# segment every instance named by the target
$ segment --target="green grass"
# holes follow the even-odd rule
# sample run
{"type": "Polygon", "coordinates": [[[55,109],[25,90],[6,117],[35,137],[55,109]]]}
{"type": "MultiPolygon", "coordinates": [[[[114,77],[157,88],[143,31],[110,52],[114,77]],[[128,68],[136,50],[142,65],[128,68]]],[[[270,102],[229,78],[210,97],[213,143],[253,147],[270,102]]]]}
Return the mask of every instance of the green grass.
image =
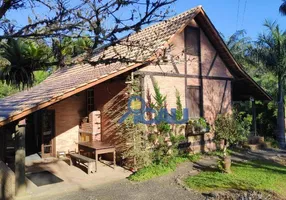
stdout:
{"type": "Polygon", "coordinates": [[[188,177],[185,181],[189,187],[197,190],[203,192],[217,190],[223,190],[232,189],[245,190],[252,189],[250,190],[268,191],[272,191],[286,197],[286,167],[281,165],[270,162],[262,161],[250,161],[243,163],[233,163],[231,168],[232,172],[231,174],[226,174],[218,172],[202,172],[196,176],[192,176],[188,177]]]}
{"type": "Polygon", "coordinates": [[[186,156],[188,155],[182,156],[178,156],[170,158],[167,162],[162,162],[158,164],[152,164],[149,166],[143,168],[138,171],[130,176],[129,179],[129,180],[136,181],[142,181],[152,179],[152,178],[164,175],[174,171],[176,168],[178,164],[188,161],[194,162],[200,159],[200,154],[194,154],[196,155],[192,155],[186,156]]]}

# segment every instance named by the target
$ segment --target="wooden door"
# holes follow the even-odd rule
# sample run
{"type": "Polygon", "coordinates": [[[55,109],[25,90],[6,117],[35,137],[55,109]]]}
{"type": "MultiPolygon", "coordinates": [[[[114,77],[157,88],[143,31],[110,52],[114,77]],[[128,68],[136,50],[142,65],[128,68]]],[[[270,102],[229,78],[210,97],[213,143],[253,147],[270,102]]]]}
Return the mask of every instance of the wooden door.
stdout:
{"type": "Polygon", "coordinates": [[[54,150],[54,145],[55,127],[55,111],[53,110],[46,110],[42,111],[42,136],[41,153],[42,158],[52,157],[55,155],[54,150]]]}

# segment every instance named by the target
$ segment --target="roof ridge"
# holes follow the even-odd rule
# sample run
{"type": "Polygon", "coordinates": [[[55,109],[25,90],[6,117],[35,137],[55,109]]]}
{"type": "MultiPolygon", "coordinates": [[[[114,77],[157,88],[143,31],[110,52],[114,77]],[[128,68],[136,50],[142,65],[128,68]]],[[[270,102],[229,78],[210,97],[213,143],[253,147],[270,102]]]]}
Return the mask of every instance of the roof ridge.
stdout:
{"type": "MultiPolygon", "coordinates": [[[[187,14],[192,13],[197,9],[203,8],[202,7],[202,5],[197,5],[199,6],[194,7],[176,15],[176,14],[172,17],[169,18],[153,24],[142,29],[137,32],[133,32],[124,36],[117,41],[121,41],[127,38],[135,35],[139,33],[153,28],[167,22],[167,21],[171,21],[178,18],[182,17],[182,16],[187,14]]],[[[111,44],[109,43],[104,45],[103,45],[93,50],[95,54],[101,53],[104,48],[108,48],[111,44]]]]}
{"type": "MultiPolygon", "coordinates": [[[[191,13],[193,13],[194,10],[199,9],[203,6],[200,5],[195,7],[194,7],[185,11],[174,16],[167,19],[161,21],[157,23],[155,23],[151,25],[140,30],[139,32],[147,30],[153,28],[153,27],[161,25],[163,23],[164,23],[168,21],[174,20],[174,19],[182,17],[184,15],[191,13]]],[[[132,35],[137,33],[135,32],[133,33],[132,34],[132,35]]]]}

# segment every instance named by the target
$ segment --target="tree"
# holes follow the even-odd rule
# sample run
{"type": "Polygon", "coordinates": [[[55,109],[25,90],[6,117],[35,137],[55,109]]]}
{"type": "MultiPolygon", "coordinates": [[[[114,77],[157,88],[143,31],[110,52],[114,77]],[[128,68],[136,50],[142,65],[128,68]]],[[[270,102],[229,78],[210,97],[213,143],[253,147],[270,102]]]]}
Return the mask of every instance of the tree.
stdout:
{"type": "Polygon", "coordinates": [[[46,69],[46,66],[50,58],[49,48],[43,44],[40,44],[30,40],[29,41],[25,41],[21,39],[16,40],[14,39],[9,39],[6,43],[2,42],[0,48],[0,60],[3,60],[0,64],[0,80],[5,81],[9,85],[13,85],[24,88],[25,86],[29,87],[33,85],[35,79],[34,72],[37,71],[46,69]]]}
{"type": "MultiPolygon", "coordinates": [[[[150,146],[148,140],[148,138],[145,125],[140,123],[134,123],[134,118],[136,117],[132,112],[124,121],[120,126],[119,130],[120,140],[122,141],[124,148],[122,154],[126,161],[125,165],[126,164],[131,166],[135,171],[150,164],[151,162],[150,146]]],[[[129,98],[140,96],[141,94],[140,80],[132,76],[127,79],[128,86],[128,90],[129,98]]],[[[131,102],[131,106],[133,110],[140,110],[141,106],[141,102],[135,100],[131,102]]]]}
{"type": "MultiPolygon", "coordinates": [[[[250,38],[246,36],[246,31],[242,30],[237,31],[228,38],[223,37],[226,43],[232,54],[238,62],[257,83],[264,88],[274,99],[277,94],[277,79],[275,75],[270,71],[261,63],[257,62],[257,54],[254,53],[256,48],[256,44],[250,38]]],[[[277,114],[276,104],[273,102],[267,102],[255,101],[256,109],[258,114],[256,119],[259,135],[266,137],[273,137],[274,132],[277,122],[276,118],[277,114]]],[[[244,112],[250,114],[252,113],[252,108],[249,102],[236,102],[235,106],[240,112],[244,112]]]]}
{"type": "MultiPolygon", "coordinates": [[[[44,65],[61,67],[78,62],[87,62],[94,66],[100,64],[109,64],[115,62],[136,62],[138,58],[127,59],[125,55],[120,55],[116,50],[108,57],[103,53],[95,60],[91,61],[91,57],[96,53],[105,51],[106,46],[124,45],[130,47],[140,45],[138,44],[132,44],[132,40],[128,39],[131,33],[140,31],[142,27],[165,19],[170,16],[170,5],[177,0],[80,0],[75,2],[70,0],[52,0],[48,1],[42,0],[23,1],[17,0],[0,0],[0,42],[5,43],[10,43],[4,48],[17,50],[16,42],[10,41],[20,41],[19,46],[23,39],[45,42],[52,50],[53,54],[52,61],[44,65]],[[10,13],[15,11],[24,10],[27,15],[27,24],[17,24],[10,13]],[[84,53],[81,59],[70,59],[82,53],[84,53]],[[124,40],[120,40],[121,35],[127,35],[124,40]]],[[[14,62],[12,66],[0,69],[2,76],[2,80],[6,80],[6,84],[11,84],[31,86],[33,82],[33,75],[32,70],[37,70],[35,66],[27,67],[27,62],[23,68],[22,63],[14,62]]],[[[9,60],[17,60],[20,56],[15,53],[13,59],[11,54],[9,60]]],[[[21,57],[26,57],[21,50],[17,53],[22,53],[21,57]]],[[[148,46],[150,53],[152,51],[150,43],[148,46]]],[[[138,48],[143,51],[147,49],[145,48],[138,48]]],[[[0,58],[0,65],[3,65],[0,58]]]]}
{"type": "Polygon", "coordinates": [[[229,156],[227,156],[227,148],[231,145],[237,144],[237,143],[245,141],[250,133],[250,131],[251,117],[249,121],[249,117],[244,117],[237,114],[223,114],[225,115],[220,115],[216,118],[214,127],[215,133],[215,140],[218,142],[224,141],[223,153],[224,157],[224,169],[228,174],[230,171],[231,160],[229,156]]]}
{"type": "Polygon", "coordinates": [[[251,38],[247,37],[246,36],[246,31],[244,30],[238,30],[228,38],[223,37],[226,44],[233,55],[238,62],[243,65],[246,64],[253,63],[250,56],[249,55],[249,51],[251,48],[251,38]]]}
{"type": "Polygon", "coordinates": [[[280,5],[279,10],[279,11],[284,17],[286,14],[286,0],[281,0],[284,2],[280,5]]]}
{"type": "MultiPolygon", "coordinates": [[[[75,2],[70,0],[52,0],[48,1],[42,0],[23,1],[15,0],[2,0],[0,3],[0,28],[2,31],[0,35],[0,40],[15,38],[44,39],[49,41],[54,40],[62,42],[64,38],[78,38],[87,37],[92,40],[92,50],[107,44],[114,45],[119,44],[121,35],[126,35],[132,32],[138,32],[143,27],[152,23],[161,21],[170,15],[170,5],[177,0],[80,0],[75,2]],[[25,10],[27,14],[28,23],[23,25],[15,24],[15,21],[8,14],[16,10],[25,10]]],[[[63,57],[58,60],[62,61],[63,57]]]]}
{"type": "Polygon", "coordinates": [[[284,95],[284,89],[286,70],[286,35],[275,22],[273,23],[266,21],[264,25],[268,30],[268,32],[259,35],[254,52],[257,56],[259,62],[263,65],[275,75],[277,79],[278,84],[277,101],[278,108],[277,121],[277,138],[281,148],[285,148],[285,126],[284,95]]]}

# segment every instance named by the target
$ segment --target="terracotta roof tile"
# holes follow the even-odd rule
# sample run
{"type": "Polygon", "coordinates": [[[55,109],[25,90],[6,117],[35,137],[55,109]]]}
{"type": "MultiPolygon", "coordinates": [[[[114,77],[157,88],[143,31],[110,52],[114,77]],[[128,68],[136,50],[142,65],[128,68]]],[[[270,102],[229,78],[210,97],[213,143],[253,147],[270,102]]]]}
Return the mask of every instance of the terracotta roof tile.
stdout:
{"type": "MultiPolygon", "coordinates": [[[[96,66],[92,66],[89,64],[78,64],[60,69],[55,72],[44,81],[38,85],[27,90],[2,99],[0,99],[0,122],[11,116],[21,113],[23,110],[32,108],[44,102],[61,95],[72,89],[75,89],[87,83],[101,78],[130,66],[130,64],[124,64],[116,62],[108,65],[100,64],[96,66]]],[[[98,50],[92,58],[91,61],[96,61],[104,55],[106,59],[118,55],[129,58],[129,59],[144,60],[150,57],[154,52],[154,51],[163,46],[168,39],[184,24],[195,16],[195,11],[200,7],[196,7],[167,20],[143,29],[137,33],[132,34],[128,37],[121,40],[120,44],[108,47],[104,50],[98,50]]]]}

